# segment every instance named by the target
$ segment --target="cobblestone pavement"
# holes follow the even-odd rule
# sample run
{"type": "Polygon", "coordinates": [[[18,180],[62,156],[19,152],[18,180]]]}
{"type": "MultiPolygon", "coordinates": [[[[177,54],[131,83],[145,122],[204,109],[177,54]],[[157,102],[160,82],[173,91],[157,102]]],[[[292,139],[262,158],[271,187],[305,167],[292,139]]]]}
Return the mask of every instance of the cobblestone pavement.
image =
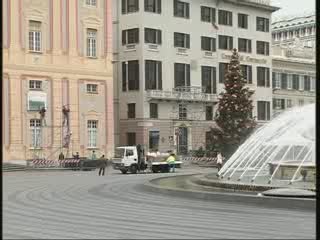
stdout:
{"type": "MultiPolygon", "coordinates": [[[[246,238],[285,239],[294,238],[298,239],[315,238],[315,213],[283,209],[274,209],[192,199],[174,197],[170,196],[145,192],[139,189],[139,185],[151,179],[169,174],[134,174],[123,175],[110,169],[106,177],[98,177],[96,172],[29,172],[3,173],[3,239],[15,238],[30,239],[57,239],[61,238],[92,239],[180,239],[231,238],[235,239],[246,238]]],[[[178,169],[180,173],[199,171],[208,171],[208,169],[178,169]]]]}

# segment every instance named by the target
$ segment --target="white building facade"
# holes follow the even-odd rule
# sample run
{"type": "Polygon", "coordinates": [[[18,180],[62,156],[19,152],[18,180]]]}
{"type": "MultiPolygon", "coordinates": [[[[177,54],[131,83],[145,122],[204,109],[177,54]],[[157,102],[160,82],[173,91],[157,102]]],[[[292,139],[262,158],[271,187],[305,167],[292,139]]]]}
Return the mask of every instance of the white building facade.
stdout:
{"type": "Polygon", "coordinates": [[[315,14],[308,14],[306,15],[287,18],[277,21],[272,24],[273,50],[273,71],[272,75],[273,83],[273,111],[275,115],[279,114],[286,109],[297,106],[301,106],[315,102],[316,69],[315,65],[316,39],[315,30],[316,26],[315,19],[315,14]]]}
{"type": "Polygon", "coordinates": [[[248,79],[248,86],[255,91],[253,96],[254,106],[253,115],[262,123],[271,119],[272,113],[272,89],[271,74],[272,70],[271,43],[271,13],[279,9],[269,5],[268,1],[244,1],[226,0],[222,1],[206,0],[193,1],[189,0],[178,1],[166,0],[123,0],[114,2],[113,30],[114,34],[114,73],[115,79],[114,88],[115,104],[114,109],[119,109],[115,114],[115,145],[126,145],[143,144],[148,150],[155,149],[162,151],[173,150],[180,154],[184,154],[191,150],[195,150],[206,144],[206,136],[211,127],[215,127],[214,117],[217,106],[219,93],[223,91],[223,77],[233,48],[239,49],[242,67],[248,79]]]}

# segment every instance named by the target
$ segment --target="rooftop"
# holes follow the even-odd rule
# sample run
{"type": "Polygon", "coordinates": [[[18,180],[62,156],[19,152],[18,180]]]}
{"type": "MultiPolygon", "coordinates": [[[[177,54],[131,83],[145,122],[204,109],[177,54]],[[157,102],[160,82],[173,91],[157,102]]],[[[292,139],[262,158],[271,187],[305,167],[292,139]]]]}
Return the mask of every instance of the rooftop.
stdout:
{"type": "Polygon", "coordinates": [[[302,25],[310,23],[315,23],[315,13],[313,12],[309,13],[305,13],[301,15],[282,16],[281,18],[275,19],[274,20],[272,24],[272,29],[277,29],[289,27],[297,25],[302,25]]]}

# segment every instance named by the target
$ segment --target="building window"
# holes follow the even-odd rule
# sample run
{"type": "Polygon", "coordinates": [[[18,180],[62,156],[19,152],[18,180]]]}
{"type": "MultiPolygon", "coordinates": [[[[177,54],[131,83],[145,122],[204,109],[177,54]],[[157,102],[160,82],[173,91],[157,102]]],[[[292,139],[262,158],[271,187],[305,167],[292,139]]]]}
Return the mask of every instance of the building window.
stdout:
{"type": "Polygon", "coordinates": [[[160,132],[158,131],[149,131],[149,149],[151,150],[155,150],[155,151],[159,149],[160,132]]]}
{"type": "Polygon", "coordinates": [[[233,48],[233,37],[229,36],[227,36],[219,35],[219,49],[228,50],[232,50],[233,48]]]}
{"type": "Polygon", "coordinates": [[[240,14],[239,12],[238,17],[238,27],[241,28],[248,29],[248,15],[244,14],[240,14]]]}
{"type": "Polygon", "coordinates": [[[260,17],[257,17],[256,20],[256,30],[259,31],[265,32],[269,32],[269,19],[260,17]]]}
{"type": "Polygon", "coordinates": [[[42,81],[36,80],[30,80],[29,83],[29,89],[36,90],[42,90],[42,81]]]}
{"type": "Polygon", "coordinates": [[[287,89],[287,73],[282,73],[281,76],[281,89],[287,89]]]}
{"type": "Polygon", "coordinates": [[[226,73],[228,72],[228,63],[219,63],[219,83],[224,83],[226,73]]]}
{"type": "Polygon", "coordinates": [[[267,120],[270,120],[270,102],[264,101],[258,101],[257,104],[258,118],[256,119],[265,121],[267,120]]]}
{"type": "Polygon", "coordinates": [[[216,50],[216,39],[214,38],[206,37],[202,36],[201,39],[201,50],[215,52],[216,50]]]}
{"type": "Polygon", "coordinates": [[[29,50],[32,51],[37,52],[41,52],[41,45],[42,40],[41,27],[41,22],[37,21],[29,21],[29,50]]]}
{"type": "Polygon", "coordinates": [[[88,132],[88,147],[97,147],[97,135],[98,121],[96,120],[88,120],[87,124],[88,132]]]}
{"type": "Polygon", "coordinates": [[[204,93],[206,93],[211,94],[216,93],[216,68],[214,67],[207,66],[203,66],[201,67],[202,83],[202,89],[204,93]]]}
{"type": "Polygon", "coordinates": [[[285,108],[285,99],[273,99],[273,109],[278,110],[284,110],[285,108]]]}
{"type": "Polygon", "coordinates": [[[153,29],[149,28],[145,28],[145,43],[157,44],[161,44],[162,42],[161,30],[153,29]]]}
{"type": "Polygon", "coordinates": [[[131,44],[135,44],[139,43],[139,30],[138,28],[134,28],[134,29],[123,30],[122,33],[122,45],[131,44]]]}
{"type": "Polygon", "coordinates": [[[128,86],[128,90],[139,90],[139,62],[138,60],[134,60],[132,61],[128,61],[128,63],[124,62],[122,64],[122,90],[125,91],[127,90],[127,86],[128,86]]]}
{"type": "Polygon", "coordinates": [[[238,38],[238,48],[239,52],[244,52],[251,53],[251,40],[248,39],[238,38]]]}
{"type": "Polygon", "coordinates": [[[187,118],[187,105],[185,104],[179,104],[179,120],[186,120],[187,118]]]}
{"type": "Polygon", "coordinates": [[[212,121],[213,119],[213,106],[206,106],[206,120],[208,121],[212,121]]]}
{"type": "Polygon", "coordinates": [[[97,5],[97,4],[96,0],[86,0],[86,5],[90,6],[94,6],[95,8],[97,5]]]}
{"type": "Polygon", "coordinates": [[[130,146],[135,146],[136,144],[136,133],[134,132],[127,132],[127,145],[130,146]]]}
{"type": "Polygon", "coordinates": [[[214,8],[209,7],[201,6],[201,21],[205,22],[209,22],[214,23],[216,22],[216,9],[214,8]]]}
{"type": "Polygon", "coordinates": [[[221,25],[225,25],[232,26],[232,12],[223,10],[219,10],[218,13],[218,23],[221,25]]]}
{"type": "Polygon", "coordinates": [[[41,120],[39,119],[31,119],[30,122],[31,140],[31,146],[34,148],[40,148],[41,146],[41,139],[42,135],[41,124],[41,120]]]}
{"type": "Polygon", "coordinates": [[[136,117],[135,104],[136,103],[131,103],[127,104],[128,108],[128,112],[127,113],[128,119],[134,119],[136,117]]]}
{"type": "Polygon", "coordinates": [[[292,100],[291,99],[287,99],[287,108],[291,108],[292,106],[292,100]]]}
{"type": "Polygon", "coordinates": [[[246,81],[247,83],[252,84],[252,66],[250,65],[240,65],[240,68],[242,72],[243,77],[246,81]]]}
{"type": "Polygon", "coordinates": [[[150,106],[150,118],[152,118],[157,119],[158,117],[158,104],[156,103],[150,103],[149,108],[150,106]]]}
{"type": "Polygon", "coordinates": [[[280,89],[281,85],[281,81],[280,78],[281,74],[279,73],[273,72],[272,74],[273,88],[278,89],[280,89]]]}
{"type": "Polygon", "coordinates": [[[292,88],[295,90],[299,90],[299,75],[295,74],[293,74],[292,77],[292,88]]]}
{"type": "Polygon", "coordinates": [[[145,62],[145,81],[146,90],[162,90],[162,62],[159,61],[147,60],[145,62]]]}
{"type": "Polygon", "coordinates": [[[183,2],[178,0],[174,0],[174,16],[176,17],[189,18],[190,14],[189,12],[190,10],[189,3],[183,2]]]}
{"type": "Polygon", "coordinates": [[[145,11],[148,12],[159,13],[160,15],[161,11],[161,0],[146,0],[144,1],[145,11]]]}
{"type": "Polygon", "coordinates": [[[304,78],[304,90],[306,91],[310,91],[311,89],[311,83],[310,76],[305,75],[304,78]]]}
{"type": "Polygon", "coordinates": [[[300,105],[298,106],[303,106],[304,104],[304,99],[299,99],[298,104],[300,105]]]}
{"type": "Polygon", "coordinates": [[[257,42],[257,54],[260,54],[269,56],[269,44],[268,42],[258,41],[257,42]]]}
{"type": "Polygon", "coordinates": [[[94,94],[98,93],[98,85],[96,84],[87,84],[87,93],[96,93],[94,94]]]}
{"type": "Polygon", "coordinates": [[[190,64],[175,63],[174,68],[174,74],[175,88],[180,87],[186,87],[190,86],[190,64]]]}
{"type": "Polygon", "coordinates": [[[93,29],[87,29],[87,56],[90,57],[94,57],[94,59],[97,55],[97,30],[93,29]]]}
{"type": "Polygon", "coordinates": [[[270,73],[269,68],[261,67],[257,67],[257,86],[264,87],[270,87],[270,73]]]}
{"type": "Polygon", "coordinates": [[[132,13],[134,12],[138,12],[139,10],[139,0],[122,0],[122,14],[132,13]]]}
{"type": "Polygon", "coordinates": [[[190,48],[190,36],[191,35],[182,33],[174,32],[174,33],[174,47],[189,48],[190,48]]]}

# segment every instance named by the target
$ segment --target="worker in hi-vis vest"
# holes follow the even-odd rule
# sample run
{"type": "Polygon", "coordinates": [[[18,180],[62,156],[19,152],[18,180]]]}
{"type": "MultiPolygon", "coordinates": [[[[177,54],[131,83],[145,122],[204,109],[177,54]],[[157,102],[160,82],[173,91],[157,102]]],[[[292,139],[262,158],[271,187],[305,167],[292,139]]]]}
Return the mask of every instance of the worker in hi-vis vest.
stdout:
{"type": "Polygon", "coordinates": [[[171,170],[172,168],[172,172],[175,172],[175,159],[176,161],[175,156],[175,154],[173,153],[172,152],[168,158],[167,158],[166,162],[168,163],[169,167],[169,173],[171,170]]]}

